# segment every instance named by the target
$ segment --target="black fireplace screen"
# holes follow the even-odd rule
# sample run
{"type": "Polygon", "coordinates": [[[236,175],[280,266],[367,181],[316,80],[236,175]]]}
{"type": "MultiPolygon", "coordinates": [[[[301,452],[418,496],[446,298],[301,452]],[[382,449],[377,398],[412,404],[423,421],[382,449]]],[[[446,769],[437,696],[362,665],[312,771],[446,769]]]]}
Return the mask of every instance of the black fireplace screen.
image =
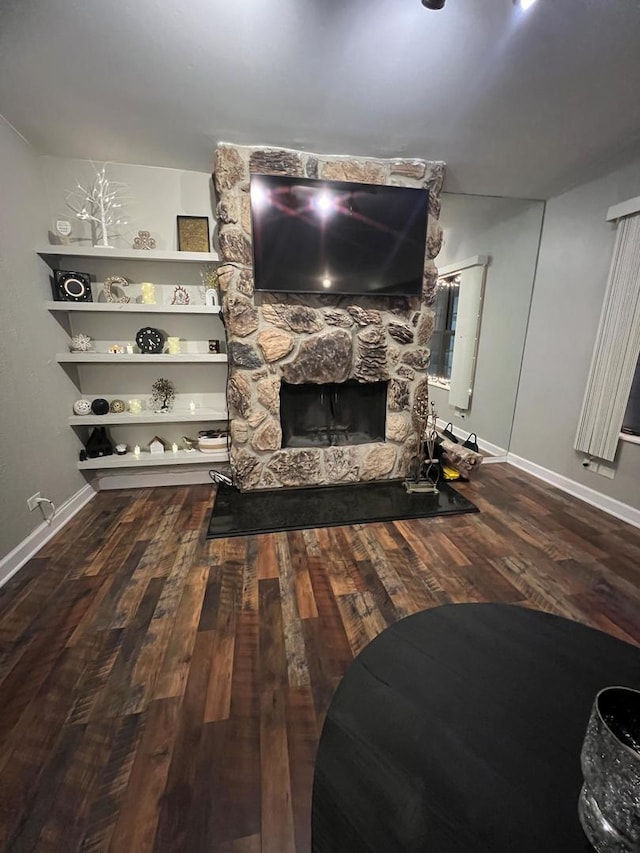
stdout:
{"type": "Polygon", "coordinates": [[[283,435],[283,447],[320,447],[324,446],[358,444],[380,441],[385,439],[387,382],[361,383],[351,380],[343,383],[313,384],[293,384],[282,382],[280,396],[280,412],[283,435]]]}

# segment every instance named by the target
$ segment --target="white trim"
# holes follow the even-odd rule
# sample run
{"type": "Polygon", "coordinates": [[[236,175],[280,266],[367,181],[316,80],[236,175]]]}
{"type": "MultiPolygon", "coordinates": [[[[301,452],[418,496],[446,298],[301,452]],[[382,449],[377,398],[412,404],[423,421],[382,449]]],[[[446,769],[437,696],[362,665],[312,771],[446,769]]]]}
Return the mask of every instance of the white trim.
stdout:
{"type": "Polygon", "coordinates": [[[444,266],[438,266],[438,277],[440,278],[448,276],[468,268],[476,266],[487,266],[490,260],[490,256],[480,255],[476,255],[465,260],[444,266]]]}
{"type": "Polygon", "coordinates": [[[508,453],[507,462],[515,467],[520,469],[603,511],[636,527],[640,527],[640,509],[631,506],[601,493],[576,481],[527,460],[512,453],[508,453]]]}
{"type": "Polygon", "coordinates": [[[640,212],[640,196],[639,196],[615,205],[609,208],[606,215],[606,221],[614,221],[627,216],[640,212]]]}
{"type": "Polygon", "coordinates": [[[640,444],[640,436],[621,432],[619,435],[619,440],[635,444],[640,444]]]}
{"type": "Polygon", "coordinates": [[[0,561],[0,587],[6,582],[29,560],[91,500],[95,497],[97,492],[91,484],[86,484],[62,505],[58,509],[50,526],[45,521],[40,525],[0,561]]]}

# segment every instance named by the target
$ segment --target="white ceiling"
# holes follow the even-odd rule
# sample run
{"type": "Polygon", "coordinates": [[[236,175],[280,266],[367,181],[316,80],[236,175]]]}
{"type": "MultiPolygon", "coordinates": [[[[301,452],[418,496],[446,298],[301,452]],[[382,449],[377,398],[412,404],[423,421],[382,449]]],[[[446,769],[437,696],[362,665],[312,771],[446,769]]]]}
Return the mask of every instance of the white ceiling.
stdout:
{"type": "Polygon", "coordinates": [[[387,156],[406,155],[446,160],[448,191],[545,198],[640,154],[640,0],[540,0],[524,14],[509,0],[448,0],[443,11],[429,11],[415,0],[89,0],[0,0],[0,112],[42,153],[209,171],[217,141],[281,145],[323,152],[387,156]]]}

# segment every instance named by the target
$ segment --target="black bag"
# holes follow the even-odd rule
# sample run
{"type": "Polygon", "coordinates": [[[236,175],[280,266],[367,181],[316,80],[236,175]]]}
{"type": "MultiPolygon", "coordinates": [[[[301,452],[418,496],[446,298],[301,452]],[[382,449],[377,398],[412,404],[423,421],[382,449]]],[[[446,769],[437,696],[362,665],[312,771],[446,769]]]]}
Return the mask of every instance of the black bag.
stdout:
{"type": "Polygon", "coordinates": [[[451,422],[449,422],[442,431],[442,435],[449,440],[455,443],[458,443],[458,439],[456,437],[453,432],[453,426],[451,422]]]}
{"type": "Polygon", "coordinates": [[[86,454],[88,458],[97,458],[107,456],[113,454],[113,446],[107,435],[105,427],[98,426],[92,432],[86,444],[86,454]]]}
{"type": "Polygon", "coordinates": [[[462,444],[462,447],[469,449],[477,453],[479,452],[477,441],[477,435],[472,432],[462,444]]]}

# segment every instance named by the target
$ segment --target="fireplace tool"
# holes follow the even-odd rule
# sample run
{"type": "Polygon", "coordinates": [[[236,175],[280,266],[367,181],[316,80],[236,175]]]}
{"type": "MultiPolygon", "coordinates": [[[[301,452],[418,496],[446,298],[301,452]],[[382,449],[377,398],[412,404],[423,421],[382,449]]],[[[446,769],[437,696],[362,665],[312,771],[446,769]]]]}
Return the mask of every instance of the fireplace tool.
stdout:
{"type": "Polygon", "coordinates": [[[420,440],[420,448],[415,462],[416,468],[414,478],[407,477],[404,482],[404,487],[408,493],[425,493],[438,494],[437,484],[439,479],[440,471],[439,460],[435,457],[438,436],[437,429],[437,414],[434,403],[432,400],[428,407],[419,403],[414,407],[414,413],[419,426],[418,433],[420,440]]]}

